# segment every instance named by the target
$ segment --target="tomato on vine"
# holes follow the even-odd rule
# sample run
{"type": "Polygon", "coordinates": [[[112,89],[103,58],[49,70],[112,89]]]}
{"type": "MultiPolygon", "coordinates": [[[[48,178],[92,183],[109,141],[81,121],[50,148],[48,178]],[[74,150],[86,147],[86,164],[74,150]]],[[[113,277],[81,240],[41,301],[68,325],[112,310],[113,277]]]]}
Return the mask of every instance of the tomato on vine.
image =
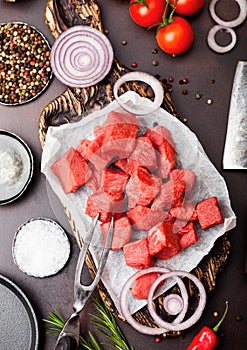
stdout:
{"type": "Polygon", "coordinates": [[[129,6],[129,11],[130,15],[134,22],[143,27],[148,28],[157,25],[161,22],[162,22],[162,17],[164,13],[166,6],[166,0],[131,0],[129,6]]]}
{"type": "Polygon", "coordinates": [[[200,11],[205,4],[206,0],[170,0],[171,4],[175,5],[176,7],[175,12],[180,15],[185,16],[190,16],[200,11]]]}
{"type": "Polygon", "coordinates": [[[185,19],[181,17],[177,16],[173,16],[170,20],[165,20],[159,27],[156,35],[156,39],[159,46],[166,53],[174,55],[183,53],[188,50],[191,46],[194,40],[194,32],[192,27],[189,22],[185,19]]]}

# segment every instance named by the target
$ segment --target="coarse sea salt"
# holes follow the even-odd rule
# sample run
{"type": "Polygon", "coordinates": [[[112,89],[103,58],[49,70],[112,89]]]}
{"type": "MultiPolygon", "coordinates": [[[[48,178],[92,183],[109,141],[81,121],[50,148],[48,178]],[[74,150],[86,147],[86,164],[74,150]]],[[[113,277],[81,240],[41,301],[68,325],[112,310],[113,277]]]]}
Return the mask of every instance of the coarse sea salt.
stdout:
{"type": "Polygon", "coordinates": [[[47,218],[39,218],[30,220],[24,223],[17,231],[14,238],[12,250],[14,261],[23,272],[34,277],[47,277],[55,274],[63,268],[69,258],[70,252],[70,246],[68,238],[62,227],[52,220],[47,218]]]}

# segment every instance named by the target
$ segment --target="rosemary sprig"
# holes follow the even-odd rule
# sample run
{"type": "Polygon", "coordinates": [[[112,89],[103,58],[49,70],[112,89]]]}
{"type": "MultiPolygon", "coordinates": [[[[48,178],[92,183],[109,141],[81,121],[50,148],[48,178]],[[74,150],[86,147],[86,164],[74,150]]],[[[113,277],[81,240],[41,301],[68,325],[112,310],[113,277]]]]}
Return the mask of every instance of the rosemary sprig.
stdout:
{"type": "Polygon", "coordinates": [[[100,315],[100,316],[92,313],[88,314],[94,319],[90,322],[97,327],[97,331],[113,343],[104,342],[101,344],[107,345],[117,350],[135,350],[133,346],[129,346],[128,342],[120,328],[117,323],[115,318],[111,312],[107,308],[104,303],[103,303],[98,299],[94,299],[94,304],[96,309],[100,315]]]}
{"type": "MultiPolygon", "coordinates": [[[[135,350],[133,346],[129,346],[129,345],[123,333],[117,323],[115,318],[112,314],[107,308],[103,302],[96,298],[94,301],[94,305],[98,314],[94,313],[89,314],[92,318],[91,324],[97,326],[97,332],[107,338],[109,340],[106,342],[101,342],[100,345],[106,345],[116,350],[135,350]]],[[[52,309],[54,311],[49,313],[48,319],[43,319],[43,321],[47,323],[47,334],[59,334],[63,327],[65,323],[65,321],[56,309],[52,309]]],[[[80,349],[85,350],[101,350],[100,346],[92,332],[88,331],[89,341],[82,335],[80,335],[80,349]]]]}

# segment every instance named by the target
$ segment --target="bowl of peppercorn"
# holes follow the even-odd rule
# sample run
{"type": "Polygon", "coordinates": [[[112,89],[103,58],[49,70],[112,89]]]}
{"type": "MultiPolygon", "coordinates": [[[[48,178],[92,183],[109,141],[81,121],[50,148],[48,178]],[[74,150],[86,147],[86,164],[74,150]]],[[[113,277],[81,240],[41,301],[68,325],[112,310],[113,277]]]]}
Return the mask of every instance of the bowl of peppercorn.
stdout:
{"type": "Polygon", "coordinates": [[[29,102],[38,97],[47,87],[52,77],[52,72],[50,66],[50,46],[43,34],[34,27],[22,22],[13,22],[9,23],[0,23],[0,75],[1,79],[0,90],[0,103],[4,105],[10,106],[22,104],[29,102]]]}

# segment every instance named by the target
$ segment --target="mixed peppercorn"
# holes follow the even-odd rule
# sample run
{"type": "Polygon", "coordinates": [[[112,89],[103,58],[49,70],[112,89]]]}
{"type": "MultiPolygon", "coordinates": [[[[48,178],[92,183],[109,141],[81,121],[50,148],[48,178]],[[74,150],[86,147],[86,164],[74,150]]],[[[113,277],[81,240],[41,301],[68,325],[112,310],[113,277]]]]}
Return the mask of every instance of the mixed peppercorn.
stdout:
{"type": "Polygon", "coordinates": [[[50,48],[48,43],[41,33],[40,33],[34,28],[24,23],[8,23],[0,25],[0,103],[8,105],[12,105],[27,102],[37,96],[47,85],[51,77],[50,60],[50,48]]]}

